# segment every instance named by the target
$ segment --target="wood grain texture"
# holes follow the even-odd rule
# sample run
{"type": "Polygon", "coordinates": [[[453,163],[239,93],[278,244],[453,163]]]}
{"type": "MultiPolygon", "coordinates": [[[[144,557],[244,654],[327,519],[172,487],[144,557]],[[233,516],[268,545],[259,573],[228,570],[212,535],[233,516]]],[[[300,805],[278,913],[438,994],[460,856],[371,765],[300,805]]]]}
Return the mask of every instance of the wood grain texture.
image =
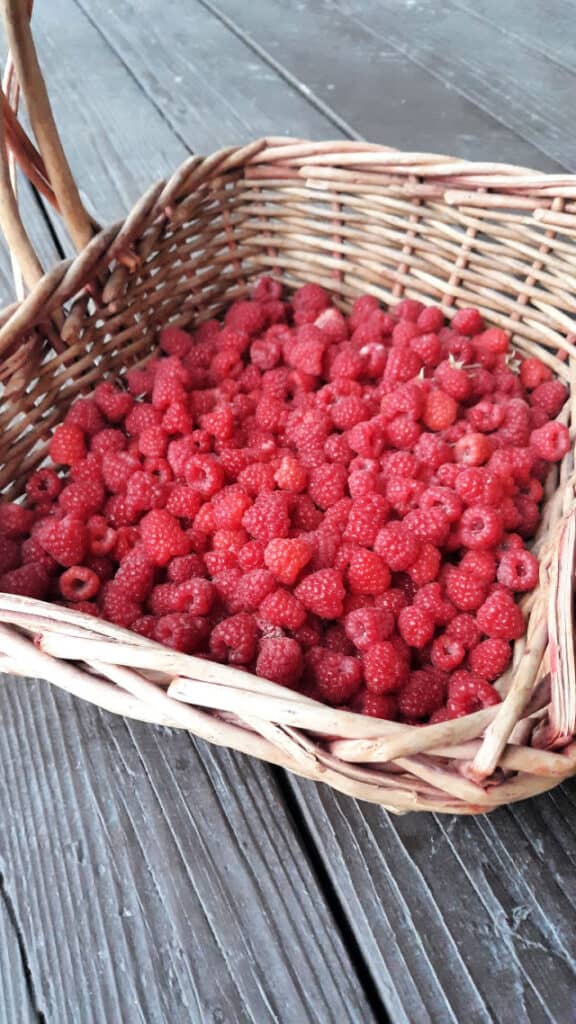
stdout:
{"type": "MultiPolygon", "coordinates": [[[[458,87],[458,82],[442,74],[444,58],[435,65],[414,60],[400,38],[407,3],[392,0],[397,25],[395,31],[378,31],[382,11],[365,16],[369,5],[317,0],[312,5],[295,0],[269,0],[265,3],[247,4],[242,0],[201,0],[278,65],[289,79],[297,83],[312,102],[321,101],[338,121],[369,140],[407,150],[445,153],[470,159],[515,162],[551,171],[558,166],[499,120],[497,112],[468,99],[458,87]]],[[[449,23],[445,35],[451,39],[452,27],[449,23]]],[[[468,52],[469,46],[462,40],[461,51],[468,52]]]]}
{"type": "Polygon", "coordinates": [[[0,1004],[4,1020],[24,1024],[38,1024],[38,1017],[30,984],[25,952],[11,901],[5,889],[3,876],[0,871],[0,1004]]]}
{"type": "MultiPolygon", "coordinates": [[[[26,952],[38,1007],[49,1024],[124,1021],[158,1024],[165,1022],[313,1022],[374,1020],[269,771],[248,759],[192,741],[185,733],[127,723],[38,683],[10,679],[1,686],[0,786],[3,796],[0,864],[26,952]]],[[[15,984],[16,953],[12,939],[12,957],[0,957],[2,987],[15,984]]],[[[1,1019],[20,1024],[17,1012],[1,1019]]]]}
{"type": "Polygon", "coordinates": [[[312,837],[322,856],[395,1024],[434,1021],[481,1024],[492,1021],[571,1022],[576,1012],[576,935],[573,927],[576,910],[575,839],[576,783],[517,807],[474,819],[412,815],[394,820],[379,808],[348,801],[327,789],[294,779],[290,782],[312,837]]]}

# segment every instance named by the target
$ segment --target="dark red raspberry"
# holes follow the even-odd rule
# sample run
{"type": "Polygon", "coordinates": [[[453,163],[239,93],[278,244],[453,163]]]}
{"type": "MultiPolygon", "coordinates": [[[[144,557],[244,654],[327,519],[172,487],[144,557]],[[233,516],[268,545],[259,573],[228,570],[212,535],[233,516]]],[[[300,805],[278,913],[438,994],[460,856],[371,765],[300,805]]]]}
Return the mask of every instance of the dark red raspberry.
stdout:
{"type": "Polygon", "coordinates": [[[336,619],[342,615],[345,592],[341,575],[338,571],[328,568],[312,573],[301,581],[294,591],[295,595],[307,609],[322,618],[327,619],[336,619]]]}
{"type": "Polygon", "coordinates": [[[399,572],[404,571],[414,564],[419,553],[421,544],[418,539],[400,522],[392,522],[385,525],[379,532],[376,538],[374,549],[384,560],[393,572],[399,572]]]}
{"type": "Polygon", "coordinates": [[[287,637],[261,639],[256,666],[256,674],[286,687],[293,687],[299,680],[302,673],[303,665],[302,651],[296,640],[287,637]]]}
{"type": "Polygon", "coordinates": [[[419,554],[416,560],[407,571],[409,575],[416,587],[421,587],[430,583],[436,579],[440,568],[441,560],[441,554],[438,548],[432,544],[424,542],[421,547],[419,554]]]}
{"type": "Polygon", "coordinates": [[[419,587],[414,598],[414,603],[428,611],[432,616],[437,625],[447,625],[455,616],[456,610],[453,604],[445,598],[442,586],[438,581],[431,581],[419,587]]]}
{"type": "Polygon", "coordinates": [[[84,566],[72,566],[65,570],[59,580],[59,586],[60,592],[65,600],[72,602],[81,601],[89,601],[96,596],[100,588],[100,580],[97,574],[84,566]]]}
{"type": "Polygon", "coordinates": [[[11,538],[21,537],[29,533],[34,521],[34,513],[22,505],[15,503],[0,504],[0,535],[11,538]]]}
{"type": "Polygon", "coordinates": [[[173,613],[159,617],[156,621],[154,632],[154,639],[163,645],[184,653],[190,654],[194,653],[201,648],[208,634],[208,623],[200,617],[184,613],[173,613]]]}
{"type": "Polygon", "coordinates": [[[190,334],[178,327],[171,325],[162,329],[159,336],[159,346],[165,354],[184,358],[188,353],[192,345],[192,337],[190,334]]]}
{"type": "Polygon", "coordinates": [[[278,588],[264,598],[259,607],[259,616],[266,622],[278,627],[293,630],[297,630],[303,625],[306,614],[302,604],[291,592],[282,588],[278,588]]]}
{"type": "MultiPolygon", "coordinates": [[[[39,560],[35,557],[23,559],[21,556],[21,547],[19,542],[6,536],[0,535],[0,575],[19,567],[22,561],[28,562],[33,561],[43,561],[41,556],[39,560]]],[[[36,548],[36,542],[34,538],[29,538],[32,543],[36,548]]],[[[42,548],[39,548],[40,556],[45,555],[42,548]]]]}
{"type": "Polygon", "coordinates": [[[313,686],[314,694],[323,701],[337,706],[348,702],[358,690],[362,681],[362,666],[359,659],[321,648],[317,648],[306,653],[305,660],[306,673],[313,686]]]}
{"type": "Polygon", "coordinates": [[[523,635],[525,627],[522,613],[510,595],[501,589],[490,595],[478,610],[476,618],[479,627],[488,637],[507,640],[515,640],[523,635]]]}
{"type": "Polygon", "coordinates": [[[132,623],[142,615],[141,605],[137,604],[123,586],[112,579],[102,587],[100,593],[100,606],[103,617],[120,626],[131,627],[132,623]]]}
{"type": "Polygon", "coordinates": [[[66,513],[74,514],[85,520],[99,512],[104,504],[105,490],[101,481],[96,478],[92,480],[84,480],[72,483],[65,487],[59,498],[59,503],[66,513]]]}
{"type": "Polygon", "coordinates": [[[403,640],[411,647],[420,648],[425,646],[433,637],[435,626],[434,618],[427,610],[416,605],[412,605],[401,610],[398,616],[398,629],[403,640]]]}
{"type": "Polygon", "coordinates": [[[84,432],[78,426],[62,424],[55,429],[49,448],[50,456],[53,462],[58,465],[71,466],[83,459],[86,453],[84,432]]]}
{"type": "Polygon", "coordinates": [[[530,433],[530,445],[539,457],[549,462],[558,462],[570,451],[571,447],[570,435],[567,427],[559,422],[553,421],[530,433]]]}
{"type": "Polygon", "coordinates": [[[493,552],[489,550],[474,550],[466,552],[459,565],[459,569],[478,580],[484,583],[489,584],[493,582],[496,576],[496,558],[493,552]]]}
{"type": "Polygon", "coordinates": [[[511,659],[511,651],[510,644],[504,639],[489,639],[483,641],[471,650],[469,656],[469,662],[472,672],[477,673],[490,681],[496,680],[506,671],[511,659]]]}
{"type": "Polygon", "coordinates": [[[30,562],[6,572],[0,576],[0,592],[18,595],[40,600],[47,596],[50,580],[48,572],[43,564],[36,562],[30,562]]]}
{"type": "Polygon", "coordinates": [[[453,714],[460,716],[469,714],[500,702],[500,698],[496,690],[483,677],[472,672],[467,672],[462,670],[453,674],[449,682],[447,709],[453,714]]]}
{"type": "Polygon", "coordinates": [[[68,567],[82,563],[83,558],[86,552],[88,539],[86,526],[79,517],[72,515],[67,515],[60,519],[47,519],[40,522],[37,526],[34,534],[36,539],[48,554],[52,556],[60,565],[68,567]]]}
{"type": "Polygon", "coordinates": [[[62,489],[63,483],[54,470],[50,468],[43,468],[36,471],[31,475],[26,484],[26,495],[31,503],[44,506],[49,505],[56,500],[62,489]]]}
{"type": "Polygon", "coordinates": [[[241,613],[222,620],[213,628],[210,638],[210,652],[217,661],[226,661],[232,664],[247,665],[255,658],[258,632],[255,617],[248,613],[241,613]]]}
{"type": "Polygon", "coordinates": [[[528,550],[512,549],[502,554],[498,567],[497,576],[498,582],[513,591],[522,592],[531,590],[538,584],[539,570],[539,562],[528,550]]]}
{"type": "Polygon", "coordinates": [[[203,563],[197,553],[173,558],[168,565],[167,570],[167,576],[169,581],[177,583],[182,583],[194,577],[198,577],[204,575],[203,563]]]}
{"type": "Polygon", "coordinates": [[[389,694],[377,694],[365,689],[355,695],[352,706],[353,710],[361,714],[394,721],[397,717],[398,711],[396,696],[389,694]]]}
{"type": "Polygon", "coordinates": [[[411,672],[408,680],[398,694],[398,705],[401,715],[410,720],[420,720],[425,719],[442,706],[445,698],[446,684],[444,675],[433,670],[420,670],[411,672]]]}

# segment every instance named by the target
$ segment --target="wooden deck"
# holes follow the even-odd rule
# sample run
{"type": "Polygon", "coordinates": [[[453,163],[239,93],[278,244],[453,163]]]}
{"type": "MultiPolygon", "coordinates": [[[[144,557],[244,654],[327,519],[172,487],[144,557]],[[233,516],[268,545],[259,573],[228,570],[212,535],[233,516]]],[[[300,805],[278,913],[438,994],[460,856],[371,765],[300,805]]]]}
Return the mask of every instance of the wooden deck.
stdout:
{"type": "MultiPolygon", "coordinates": [[[[41,683],[6,678],[0,688],[0,1019],[3,1024],[308,1024],[428,1024],[535,1024],[576,1022],[576,786],[572,783],[527,804],[475,819],[413,815],[400,819],[173,731],[118,720],[41,683]]],[[[36,0],[34,30],[67,153],[95,215],[104,222],[120,216],[154,179],[166,176],[191,151],[203,152],[268,133],[317,138],[366,138],[402,148],[513,162],[547,170],[576,169],[574,2],[565,0],[402,0],[116,0],[36,0]]],[[[24,190],[23,208],[45,266],[69,251],[69,242],[34,195],[24,190]]],[[[2,306],[12,297],[8,259],[1,253],[0,284],[2,306]]]]}

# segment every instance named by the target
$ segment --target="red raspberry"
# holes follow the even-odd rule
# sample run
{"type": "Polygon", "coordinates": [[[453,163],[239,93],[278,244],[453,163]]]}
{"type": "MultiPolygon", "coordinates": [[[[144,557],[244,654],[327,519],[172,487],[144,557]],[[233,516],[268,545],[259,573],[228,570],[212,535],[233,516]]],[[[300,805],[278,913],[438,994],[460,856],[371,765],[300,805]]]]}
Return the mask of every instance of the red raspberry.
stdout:
{"type": "Polygon", "coordinates": [[[283,538],[287,536],[290,526],[287,498],[284,492],[263,492],[257,496],[253,506],[244,514],[242,522],[247,531],[254,539],[267,542],[275,538],[283,538]]]}
{"type": "Polygon", "coordinates": [[[80,461],[85,457],[86,452],[84,434],[78,426],[62,424],[55,429],[49,448],[50,457],[54,463],[58,465],[71,466],[80,461]]]}
{"type": "Polygon", "coordinates": [[[243,611],[252,612],[258,609],[268,594],[272,592],[276,585],[273,574],[265,569],[257,569],[243,575],[238,583],[230,603],[235,611],[243,611]]]}
{"type": "Polygon", "coordinates": [[[533,390],[543,383],[552,379],[552,373],[549,367],[548,367],[538,359],[533,357],[530,357],[523,360],[520,369],[520,379],[523,386],[529,390],[533,390]]]}
{"type": "Polygon", "coordinates": [[[241,548],[237,555],[239,568],[247,572],[264,566],[264,548],[263,544],[257,541],[249,541],[241,548]]]}
{"type": "Polygon", "coordinates": [[[200,418],[200,422],[202,429],[215,438],[220,441],[224,441],[228,439],[233,435],[234,423],[232,411],[229,405],[224,405],[216,408],[200,418]]]}
{"type": "Polygon", "coordinates": [[[186,460],[184,471],[186,482],[204,498],[209,498],[222,488],[224,484],[224,472],[221,465],[212,456],[197,454],[186,460]]]}
{"type": "Polygon", "coordinates": [[[336,343],[344,341],[348,338],[348,327],[345,319],[339,310],[332,307],[321,312],[314,322],[314,325],[330,338],[331,342],[336,343]]]}
{"type": "Polygon", "coordinates": [[[462,642],[446,634],[442,634],[433,641],[430,659],[433,666],[442,671],[449,672],[458,667],[463,661],[466,654],[466,650],[462,642]]]}
{"type": "Polygon", "coordinates": [[[61,565],[67,567],[81,563],[87,548],[87,530],[85,525],[79,517],[72,515],[67,515],[60,519],[47,519],[39,523],[35,532],[35,537],[44,549],[50,555],[61,565]]]}
{"type": "Polygon", "coordinates": [[[170,325],[161,330],[159,337],[159,346],[164,353],[183,359],[191,349],[193,339],[190,334],[178,327],[170,325]]]}
{"type": "Polygon", "coordinates": [[[447,394],[458,402],[464,402],[470,397],[472,389],[472,384],[469,375],[461,365],[452,358],[440,362],[434,372],[434,380],[439,387],[447,394]]]}
{"type": "Polygon", "coordinates": [[[305,657],[306,672],[313,684],[315,694],[323,701],[336,706],[346,703],[351,699],[360,687],[362,680],[362,664],[355,658],[321,648],[317,648],[308,652],[305,657]]]}
{"type": "Polygon", "coordinates": [[[29,500],[32,504],[43,505],[48,505],[55,501],[62,489],[63,484],[54,469],[48,468],[43,468],[36,471],[31,475],[26,484],[26,494],[29,500]]]}
{"type": "Polygon", "coordinates": [[[141,469],[141,464],[138,458],[134,455],[125,451],[120,452],[109,452],[104,455],[102,461],[102,472],[104,481],[108,490],[114,493],[120,493],[126,489],[128,480],[133,473],[141,469]]]}
{"type": "Polygon", "coordinates": [[[522,537],[529,538],[533,536],[540,519],[540,515],[538,505],[526,495],[518,494],[514,503],[518,514],[516,519],[511,519],[505,523],[506,527],[510,529],[515,528],[522,537]]]}
{"type": "Polygon", "coordinates": [[[28,597],[33,599],[42,600],[47,596],[49,585],[49,575],[43,564],[31,562],[0,575],[0,592],[28,597]]]}
{"type": "Polygon", "coordinates": [[[274,490],[274,470],[273,466],[262,463],[254,463],[241,470],[238,476],[237,481],[244,491],[250,495],[255,496],[264,491],[270,491],[274,490]]]}
{"type": "Polygon", "coordinates": [[[68,426],[76,426],[85,434],[92,435],[102,430],[105,424],[102,415],[95,402],[91,399],[83,398],[78,398],[70,408],[64,419],[64,424],[68,426]]]}
{"type": "Polygon", "coordinates": [[[23,541],[21,548],[19,542],[4,538],[2,545],[3,554],[0,559],[3,563],[2,571],[6,572],[18,567],[20,563],[25,564],[34,563],[43,565],[50,575],[54,575],[58,570],[58,564],[44,549],[35,535],[33,535],[23,541]],[[16,562],[14,558],[14,547],[11,554],[11,545],[15,545],[18,556],[16,562]]]}
{"type": "Polygon", "coordinates": [[[392,522],[385,525],[379,532],[376,538],[374,549],[384,560],[393,572],[405,571],[415,562],[420,550],[420,542],[401,522],[392,522]]]}
{"type": "Polygon", "coordinates": [[[363,690],[355,696],[353,703],[353,710],[361,714],[394,721],[397,717],[397,700],[393,695],[381,694],[376,694],[367,690],[363,690]]]}
{"type": "Polygon", "coordinates": [[[356,330],[359,325],[369,320],[374,313],[380,313],[380,308],[378,300],[373,295],[363,295],[355,299],[349,318],[349,324],[352,331],[356,330]]]}
{"type": "Polygon", "coordinates": [[[466,466],[480,466],[487,462],[492,454],[494,447],[490,438],[483,434],[479,433],[471,433],[465,435],[456,442],[454,453],[456,462],[460,463],[466,466]]]}
{"type": "Polygon", "coordinates": [[[474,308],[464,308],[459,310],[451,320],[451,327],[460,334],[470,336],[476,335],[483,331],[484,327],[484,322],[482,317],[478,310],[474,308]]]}
{"type": "Polygon", "coordinates": [[[439,390],[428,393],[422,418],[423,422],[428,429],[434,431],[441,431],[447,429],[456,419],[458,412],[458,406],[456,400],[444,391],[439,390]]]}
{"type": "Polygon", "coordinates": [[[297,630],[304,624],[306,614],[302,604],[289,591],[282,588],[278,589],[267,595],[261,603],[259,609],[259,614],[262,619],[274,626],[292,630],[297,630]]]}
{"type": "MultiPolygon", "coordinates": [[[[282,346],[274,327],[263,336],[255,339],[252,343],[250,349],[250,359],[252,364],[262,371],[270,370],[277,365],[281,358],[282,350],[282,346]]],[[[287,328],[287,337],[290,337],[290,333],[287,328]]]]}
{"type": "Polygon", "coordinates": [[[422,365],[422,361],[419,355],[411,349],[405,348],[394,348],[389,353],[384,373],[384,381],[388,386],[409,381],[418,375],[422,365]]]}
{"type": "Polygon", "coordinates": [[[444,704],[446,687],[445,676],[433,670],[418,670],[410,673],[409,679],[399,692],[398,699],[398,705],[400,713],[404,718],[411,720],[419,720],[427,718],[444,704]]]}
{"type": "Polygon", "coordinates": [[[256,654],[257,632],[257,625],[253,615],[246,613],[240,613],[223,620],[213,628],[210,638],[210,652],[217,661],[227,661],[231,664],[246,665],[252,661],[256,654]]]}
{"type": "Polygon", "coordinates": [[[497,430],[501,426],[504,421],[505,415],[505,406],[495,404],[484,399],[480,401],[466,411],[466,417],[476,432],[487,433],[497,430]]]}
{"type": "Polygon", "coordinates": [[[385,425],[382,418],[378,417],[359,423],[346,432],[345,437],[352,451],[365,458],[379,458],[383,451],[386,444],[386,434],[385,425]]]}
{"type": "Polygon", "coordinates": [[[457,478],[461,471],[461,467],[453,463],[445,463],[439,466],[438,466],[434,475],[434,483],[446,488],[451,489],[455,487],[457,478]]]}
{"type": "Polygon", "coordinates": [[[405,415],[415,421],[420,418],[424,409],[425,395],[423,388],[419,383],[413,381],[388,391],[383,395],[380,405],[380,411],[385,420],[389,421],[401,415],[405,415]]]}
{"type": "Polygon", "coordinates": [[[387,427],[387,435],[390,445],[400,450],[408,450],[414,448],[421,434],[422,430],[421,426],[407,415],[401,415],[388,422],[387,427]]]}
{"type": "Polygon", "coordinates": [[[133,396],[141,397],[150,395],[152,391],[157,360],[150,360],[145,368],[134,368],[127,371],[127,380],[129,391],[133,396]]]}
{"type": "Polygon", "coordinates": [[[97,456],[101,456],[110,451],[121,451],[125,449],[127,441],[126,437],[121,430],[110,427],[101,430],[92,436],[90,443],[90,452],[97,456]]]}
{"type": "Polygon", "coordinates": [[[417,537],[422,543],[427,542],[439,546],[445,542],[450,529],[450,522],[441,508],[436,507],[425,510],[421,508],[413,510],[406,515],[403,520],[405,527],[417,537]]]}
{"type": "Polygon", "coordinates": [[[201,558],[196,554],[174,557],[167,566],[167,576],[169,581],[177,583],[182,583],[194,577],[198,577],[204,575],[204,570],[201,558]]]}
{"type": "Polygon", "coordinates": [[[428,611],[432,616],[436,624],[441,625],[445,625],[450,622],[456,613],[456,610],[451,602],[444,597],[442,586],[438,581],[432,581],[419,587],[414,598],[414,603],[428,611]]]}
{"type": "Polygon", "coordinates": [[[496,355],[508,352],[510,339],[508,333],[498,328],[490,328],[478,335],[473,339],[479,353],[484,352],[494,355],[496,355]]]}
{"type": "Polygon", "coordinates": [[[280,638],[261,639],[256,665],[256,674],[284,686],[293,687],[299,680],[302,673],[303,665],[302,651],[296,640],[284,637],[280,638]]]}
{"type": "Polygon", "coordinates": [[[411,339],[409,343],[410,347],[419,357],[424,367],[433,368],[439,364],[442,356],[442,349],[440,341],[436,333],[425,333],[411,339]]]}
{"type": "Polygon", "coordinates": [[[141,523],[141,534],[144,547],[152,561],[157,565],[166,565],[172,557],[188,554],[190,547],[190,540],[182,530],[176,518],[164,509],[153,509],[144,516],[141,523]]]}
{"type": "Polygon", "coordinates": [[[134,400],[131,394],[115,386],[112,382],[104,381],[95,388],[94,395],[94,399],[97,406],[109,422],[114,423],[119,423],[125,418],[132,408],[134,404],[134,400]]]}
{"type": "Polygon", "coordinates": [[[497,576],[498,582],[502,584],[511,590],[520,592],[532,590],[538,584],[539,570],[539,562],[529,551],[512,549],[502,554],[498,567],[497,576]]]}
{"type": "Polygon", "coordinates": [[[163,432],[169,435],[173,435],[181,433],[187,435],[191,433],[193,424],[192,417],[184,402],[173,402],[167,409],[162,418],[161,425],[163,432]]]}
{"type": "Polygon", "coordinates": [[[489,639],[483,641],[471,650],[469,656],[469,664],[473,673],[477,673],[490,681],[496,680],[506,671],[511,659],[511,649],[509,643],[502,639],[489,639]]]}
{"type": "Polygon", "coordinates": [[[321,512],[314,504],[308,495],[295,495],[292,503],[291,510],[291,516],[292,526],[295,530],[308,531],[316,530],[323,523],[323,517],[321,512]]]}
{"type": "Polygon", "coordinates": [[[480,632],[475,619],[471,614],[459,614],[450,621],[446,629],[447,635],[461,641],[466,649],[469,650],[476,646],[480,639],[480,632]]]}
{"type": "Polygon", "coordinates": [[[130,627],[134,621],[140,617],[142,613],[140,605],[136,603],[122,585],[113,580],[104,584],[100,592],[100,600],[101,612],[104,618],[120,626],[130,627]]]}
{"type": "Polygon", "coordinates": [[[252,506],[252,501],[239,486],[229,487],[214,495],[212,502],[214,510],[214,521],[217,529],[236,530],[240,528],[244,514],[252,506]]]}
{"type": "Polygon", "coordinates": [[[447,574],[445,582],[447,596],[457,608],[463,611],[475,611],[481,606],[486,596],[487,583],[463,571],[451,567],[451,571],[447,574]]]}
{"type": "Polygon", "coordinates": [[[421,495],[419,499],[419,505],[421,510],[428,515],[436,511],[440,511],[448,523],[455,523],[460,519],[463,507],[463,502],[459,495],[449,488],[438,486],[433,486],[426,489],[421,495]]]}
{"type": "Polygon", "coordinates": [[[232,569],[237,570],[238,561],[236,552],[225,550],[219,550],[217,551],[208,551],[204,556],[204,563],[208,572],[213,578],[218,577],[220,580],[220,575],[226,571],[232,569]]]}
{"type": "Polygon", "coordinates": [[[536,430],[532,431],[530,438],[530,444],[535,451],[537,456],[549,462],[558,462],[571,450],[570,434],[566,426],[554,420],[536,430]]]}
{"type": "MultiPolygon", "coordinates": [[[[471,467],[463,469],[456,479],[455,487],[457,492],[468,506],[480,505],[485,506],[500,505],[503,497],[503,488],[499,479],[491,470],[491,465],[489,469],[482,467],[471,467]]],[[[507,477],[511,470],[507,470],[507,477]]]]}
{"type": "Polygon", "coordinates": [[[502,590],[491,594],[478,610],[476,618],[479,627],[488,637],[509,640],[515,640],[524,635],[525,625],[521,611],[509,594],[502,590]]]}
{"type": "Polygon", "coordinates": [[[547,415],[551,419],[555,418],[560,412],[568,396],[567,388],[559,379],[554,380],[548,380],[541,383],[533,390],[530,396],[530,405],[535,408],[542,409],[547,415]]]}
{"type": "Polygon", "coordinates": [[[184,383],[187,377],[187,372],[181,361],[172,355],[159,361],[155,372],[152,393],[152,405],[161,411],[167,409],[174,401],[185,402],[186,394],[184,383]]]}
{"type": "Polygon", "coordinates": [[[153,588],[149,600],[150,610],[157,615],[168,614],[174,612],[186,612],[190,614],[204,616],[210,612],[215,596],[215,588],[211,582],[202,578],[191,578],[178,583],[172,582],[158,585],[153,588]]]}
{"type": "Polygon", "coordinates": [[[389,516],[390,508],[389,504],[383,496],[376,494],[371,494],[356,499],[352,502],[344,532],[344,540],[366,546],[372,546],[380,529],[385,523],[389,516]]]}
{"type": "Polygon", "coordinates": [[[436,579],[440,568],[441,560],[441,555],[439,549],[432,544],[427,542],[423,543],[418,556],[416,560],[413,564],[407,571],[415,586],[420,587],[430,583],[436,579]]]}
{"type": "MultiPolygon", "coordinates": [[[[200,510],[201,500],[199,493],[192,488],[185,485],[174,485],[170,491],[166,504],[166,510],[176,517],[180,517],[188,519],[193,519],[200,510]]],[[[151,505],[146,506],[149,508],[155,506],[151,505]]]]}
{"type": "Polygon", "coordinates": [[[292,304],[294,312],[294,319],[297,324],[312,323],[323,311],[331,305],[331,300],[329,295],[321,286],[314,283],[308,283],[295,291],[292,297],[292,304]]]}
{"type": "Polygon", "coordinates": [[[434,620],[428,611],[416,605],[412,605],[401,610],[398,617],[398,626],[401,637],[410,647],[420,648],[426,645],[433,637],[435,625],[434,620]]]}
{"type": "Polygon", "coordinates": [[[416,323],[419,317],[425,310],[423,303],[412,299],[404,299],[394,307],[392,312],[396,318],[402,321],[407,321],[411,323],[416,323]]]}
{"type": "MultiPolygon", "coordinates": [[[[35,561],[37,558],[31,558],[21,559],[21,552],[20,545],[17,541],[5,536],[0,535],[0,575],[10,571],[20,566],[21,561],[28,562],[35,561]]],[[[30,538],[35,547],[36,545],[35,539],[30,538]]],[[[40,548],[41,555],[44,555],[43,549],[40,548]]]]}
{"type": "Polygon", "coordinates": [[[0,535],[11,538],[19,537],[28,534],[34,521],[34,513],[30,510],[21,505],[14,503],[0,504],[0,535]]]}
{"type": "Polygon", "coordinates": [[[122,560],[115,577],[115,582],[135,603],[141,603],[147,598],[153,585],[154,577],[154,564],[144,549],[136,545],[122,560]]]}
{"type": "Polygon", "coordinates": [[[389,638],[394,630],[394,616],[390,611],[368,607],[361,607],[348,613],[344,621],[345,634],[359,650],[364,651],[389,638]]]}
{"type": "Polygon", "coordinates": [[[308,482],[308,471],[298,460],[291,456],[285,456],[282,460],[279,467],[274,474],[274,480],[281,489],[295,493],[301,492],[306,489],[308,482]]]}
{"type": "Polygon", "coordinates": [[[479,675],[461,670],[453,674],[449,682],[447,708],[449,712],[458,716],[464,716],[500,702],[500,697],[491,684],[479,675]]]}
{"type": "Polygon", "coordinates": [[[389,570],[386,564],[379,555],[360,547],[352,555],[347,573],[348,584],[353,592],[365,594],[380,594],[389,587],[391,579],[389,570]]]}
{"type": "Polygon", "coordinates": [[[442,438],[435,434],[423,433],[418,440],[414,450],[414,454],[420,463],[429,467],[433,470],[438,469],[444,462],[453,462],[453,455],[451,447],[442,438]]]}
{"type": "Polygon", "coordinates": [[[479,505],[471,505],[463,512],[460,524],[460,532],[463,545],[471,549],[485,550],[497,546],[503,534],[503,529],[501,516],[495,508],[479,505]]]}
{"type": "Polygon", "coordinates": [[[466,552],[459,565],[459,569],[473,577],[477,580],[487,584],[492,583],[496,576],[496,558],[492,551],[488,550],[474,550],[466,552]]]}
{"type": "Polygon", "coordinates": [[[201,648],[208,634],[208,624],[201,617],[183,613],[171,613],[158,618],[154,630],[154,639],[165,646],[184,653],[192,654],[201,648]]]}
{"type": "Polygon", "coordinates": [[[445,320],[443,313],[437,306],[430,306],[423,309],[420,313],[416,322],[419,329],[424,332],[437,331],[441,330],[444,326],[445,320]]]}
{"type": "Polygon", "coordinates": [[[100,588],[100,580],[97,574],[91,570],[83,566],[71,566],[62,575],[59,580],[59,588],[61,593],[65,600],[72,602],[79,601],[90,601],[98,592],[100,588]]]}
{"type": "Polygon", "coordinates": [[[320,466],[311,470],[308,492],[312,499],[321,509],[325,510],[340,500],[344,495],[347,479],[347,472],[345,467],[339,464],[331,464],[320,466]]]}
{"type": "Polygon", "coordinates": [[[514,446],[518,447],[527,445],[530,437],[530,414],[528,405],[519,397],[508,401],[505,407],[504,419],[497,436],[506,447],[514,446]]]}
{"type": "Polygon", "coordinates": [[[153,426],[145,428],[139,435],[138,440],[138,447],[139,451],[142,455],[154,458],[163,458],[166,454],[169,438],[165,430],[160,426],[153,426]]]}
{"type": "Polygon", "coordinates": [[[336,619],[342,615],[345,592],[341,575],[338,571],[328,568],[313,573],[306,577],[299,583],[294,592],[296,596],[307,609],[322,618],[327,619],[336,619]]]}
{"type": "Polygon", "coordinates": [[[100,479],[95,478],[91,480],[83,480],[69,484],[60,494],[59,503],[65,512],[77,515],[83,519],[87,519],[101,510],[105,500],[105,489],[100,479]]]}
{"type": "Polygon", "coordinates": [[[299,538],[291,539],[276,538],[270,541],[265,548],[264,555],[265,564],[281,583],[289,585],[294,584],[301,571],[308,563],[312,557],[313,549],[308,542],[299,538]]]}

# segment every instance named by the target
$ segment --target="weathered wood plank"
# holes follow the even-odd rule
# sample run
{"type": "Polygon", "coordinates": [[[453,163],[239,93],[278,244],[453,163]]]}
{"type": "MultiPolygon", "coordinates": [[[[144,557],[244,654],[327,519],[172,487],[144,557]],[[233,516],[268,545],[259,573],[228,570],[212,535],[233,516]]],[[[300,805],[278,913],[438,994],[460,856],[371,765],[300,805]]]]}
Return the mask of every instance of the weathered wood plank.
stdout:
{"type": "MultiPolygon", "coordinates": [[[[0,789],[3,793],[0,855],[5,885],[17,915],[38,1005],[48,1024],[70,1021],[141,1021],[145,1024],[172,1022],[330,1022],[374,1020],[270,772],[249,759],[192,742],[188,734],[125,722],[37,682],[10,680],[1,684],[0,789]]],[[[10,957],[0,956],[0,985],[8,986],[19,966],[14,948],[10,957]]],[[[22,1016],[2,1016],[9,1024],[20,1024],[22,1016]]]]}
{"type": "MultiPolygon", "coordinates": [[[[291,79],[299,83],[306,95],[327,105],[333,114],[367,139],[408,150],[439,152],[481,160],[513,161],[551,171],[557,165],[503,122],[497,106],[489,108],[474,96],[467,98],[459,87],[459,79],[444,73],[445,55],[434,61],[420,61],[416,46],[420,34],[406,47],[402,33],[407,3],[392,3],[394,29],[378,29],[385,13],[373,10],[362,0],[357,4],[319,0],[311,5],[294,0],[269,0],[265,3],[246,4],[243,0],[202,0],[208,6],[273,59],[291,79]]],[[[455,45],[455,58],[464,57],[470,50],[470,37],[455,45]]],[[[452,21],[445,26],[444,41],[453,37],[452,21]]],[[[429,18],[431,3],[414,5],[414,13],[425,7],[429,18]]],[[[418,14],[411,14],[411,27],[418,14]]],[[[476,38],[472,49],[476,56],[476,38]]]]}
{"type": "Polygon", "coordinates": [[[474,819],[412,815],[396,820],[374,806],[352,802],[323,788],[295,780],[290,783],[313,840],[322,856],[395,1024],[435,1020],[483,1024],[490,1021],[556,1022],[573,1019],[576,981],[576,936],[573,925],[576,906],[574,807],[576,794],[575,783],[526,804],[474,819]]]}
{"type": "Polygon", "coordinates": [[[17,1021],[23,1024],[39,1024],[27,974],[28,966],[25,960],[18,923],[14,918],[14,910],[9,895],[6,891],[2,874],[0,872],[0,1004],[4,1021],[17,1021]]]}

